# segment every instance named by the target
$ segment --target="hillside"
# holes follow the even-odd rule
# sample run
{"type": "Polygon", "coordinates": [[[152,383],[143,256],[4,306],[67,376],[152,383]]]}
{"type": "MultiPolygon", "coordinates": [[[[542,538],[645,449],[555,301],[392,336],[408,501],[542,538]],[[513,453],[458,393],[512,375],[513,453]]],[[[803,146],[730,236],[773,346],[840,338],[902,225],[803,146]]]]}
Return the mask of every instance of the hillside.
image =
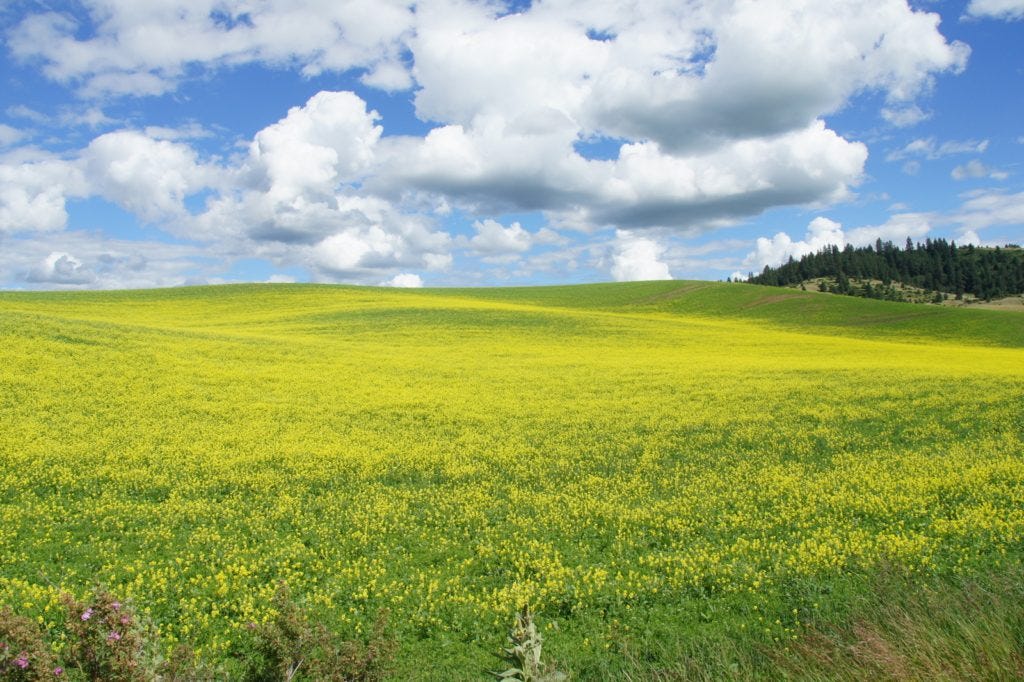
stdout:
{"type": "Polygon", "coordinates": [[[811,292],[745,284],[698,281],[643,282],[530,287],[407,290],[321,285],[274,285],[254,284],[109,292],[0,292],[0,301],[8,313],[52,314],[113,324],[127,319],[157,326],[202,329],[234,328],[267,331],[330,316],[332,310],[356,320],[360,310],[372,319],[371,309],[383,317],[403,315],[395,309],[479,311],[481,319],[521,310],[557,315],[572,313],[634,313],[647,317],[660,314],[730,324],[756,323],[802,333],[838,335],[864,339],[931,340],[977,345],[1024,346],[1024,318],[992,310],[909,307],[891,302],[825,296],[811,292]]]}
{"type": "Polygon", "coordinates": [[[909,239],[902,250],[891,242],[878,240],[873,247],[829,246],[796,260],[790,257],[788,262],[778,267],[766,266],[763,272],[748,279],[750,283],[777,286],[793,286],[815,281],[815,289],[868,298],[917,302],[926,301],[941,302],[947,294],[959,301],[966,297],[986,301],[1024,293],[1024,251],[1017,244],[1003,247],[958,246],[941,238],[915,244],[909,239]]]}
{"type": "MultiPolygon", "coordinates": [[[[362,639],[385,609],[398,647],[393,669],[396,679],[470,680],[493,668],[516,609],[529,602],[546,639],[544,653],[577,680],[702,676],[776,677],[800,645],[885,616],[873,594],[936,594],[954,604],[969,586],[1018,585],[1024,521],[1024,317],[1013,313],[922,307],[742,284],[652,282],[627,284],[464,290],[404,290],[312,285],[248,285],[120,292],[2,293],[0,306],[0,601],[57,633],[62,590],[83,598],[97,581],[147,614],[160,629],[162,651],[190,642],[199,658],[237,678],[251,673],[253,624],[273,618],[273,594],[282,580],[315,621],[347,638],[362,639]]],[[[996,624],[973,639],[985,643],[974,676],[1000,677],[1007,641],[996,624]]],[[[928,641],[943,641],[950,627],[936,625],[928,641]]]]}

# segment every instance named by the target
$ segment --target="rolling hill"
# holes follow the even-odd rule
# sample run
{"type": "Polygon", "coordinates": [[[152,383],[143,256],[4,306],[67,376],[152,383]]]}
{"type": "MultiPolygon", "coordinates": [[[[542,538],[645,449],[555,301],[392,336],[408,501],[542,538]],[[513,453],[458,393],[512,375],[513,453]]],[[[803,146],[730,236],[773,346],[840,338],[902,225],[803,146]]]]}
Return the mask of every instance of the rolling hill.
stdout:
{"type": "MultiPolygon", "coordinates": [[[[139,291],[0,294],[0,602],[60,632],[62,590],[83,598],[97,582],[146,613],[158,627],[163,652],[188,641],[201,659],[233,678],[250,674],[250,625],[273,617],[273,595],[281,580],[315,620],[348,638],[364,638],[378,614],[387,610],[398,649],[393,670],[398,679],[476,679],[493,668],[515,610],[529,602],[547,641],[544,653],[577,679],[706,676],[774,677],[787,666],[813,677],[813,660],[790,659],[803,645],[884,612],[873,596],[884,582],[898,596],[931,590],[955,600],[966,584],[1017,585],[1024,529],[1024,316],[992,311],[923,307],[742,284],[649,282],[536,288],[403,290],[317,285],[239,285],[139,291]]],[[[979,667],[958,669],[998,676],[1013,660],[994,624],[971,645],[955,639],[946,652],[979,667]]]]}

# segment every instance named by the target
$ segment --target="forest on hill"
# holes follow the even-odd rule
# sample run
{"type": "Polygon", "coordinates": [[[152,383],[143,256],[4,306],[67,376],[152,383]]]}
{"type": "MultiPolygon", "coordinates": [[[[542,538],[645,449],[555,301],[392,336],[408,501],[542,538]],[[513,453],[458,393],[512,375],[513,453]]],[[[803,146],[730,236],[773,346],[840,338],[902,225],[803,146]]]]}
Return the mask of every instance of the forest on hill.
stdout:
{"type": "Polygon", "coordinates": [[[950,294],[960,300],[967,296],[984,300],[990,300],[1024,293],[1024,250],[1017,245],[990,248],[971,245],[959,246],[954,242],[943,239],[927,239],[922,243],[914,243],[909,237],[903,249],[888,241],[876,240],[875,245],[857,248],[849,244],[842,248],[832,245],[796,260],[792,257],[784,264],[775,268],[768,266],[759,274],[747,279],[751,283],[774,286],[796,286],[812,280],[819,280],[819,289],[836,293],[894,300],[904,300],[904,296],[893,283],[935,293],[936,301],[950,294]]]}

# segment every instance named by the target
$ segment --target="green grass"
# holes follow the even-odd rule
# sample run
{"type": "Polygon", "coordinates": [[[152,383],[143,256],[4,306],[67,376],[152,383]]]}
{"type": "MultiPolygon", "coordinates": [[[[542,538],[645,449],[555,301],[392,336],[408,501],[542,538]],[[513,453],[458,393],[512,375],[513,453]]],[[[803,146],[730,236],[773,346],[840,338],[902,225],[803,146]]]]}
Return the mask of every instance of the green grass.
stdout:
{"type": "Polygon", "coordinates": [[[493,667],[515,611],[529,601],[545,638],[545,654],[578,679],[828,676],[828,664],[808,656],[808,643],[832,642],[834,660],[853,676],[889,674],[848,652],[866,623],[896,648],[931,636],[939,650],[906,669],[925,672],[958,657],[997,679],[1022,649],[1013,583],[1024,550],[1024,316],[1011,313],[924,307],[737,284],[655,282],[557,287],[410,291],[313,285],[245,285],[122,292],[0,293],[0,602],[58,629],[60,590],[83,595],[95,580],[148,610],[167,644],[188,640],[207,660],[237,671],[249,622],[270,619],[276,583],[284,579],[306,611],[346,638],[360,638],[382,607],[392,611],[399,679],[476,679],[493,667]],[[976,585],[1000,596],[988,630],[960,634],[935,604],[975,598],[976,585]],[[894,602],[920,622],[925,611],[937,616],[921,633],[886,630],[907,619],[885,608],[894,602]],[[1000,660],[997,667],[978,667],[976,649],[1000,660]]]}

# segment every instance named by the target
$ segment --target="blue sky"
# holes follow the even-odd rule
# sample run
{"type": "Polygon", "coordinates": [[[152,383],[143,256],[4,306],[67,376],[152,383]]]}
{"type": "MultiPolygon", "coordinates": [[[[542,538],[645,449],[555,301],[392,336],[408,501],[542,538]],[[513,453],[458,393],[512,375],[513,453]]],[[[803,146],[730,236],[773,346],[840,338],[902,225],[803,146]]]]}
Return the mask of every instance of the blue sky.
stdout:
{"type": "Polygon", "coordinates": [[[239,281],[305,281],[416,286],[539,284],[648,279],[726,279],[832,244],[938,237],[980,244],[1024,243],[1024,0],[933,2],[821,0],[747,2],[555,0],[545,2],[334,0],[93,0],[78,2],[9,0],[0,6],[0,289],[125,288],[239,281]]]}

